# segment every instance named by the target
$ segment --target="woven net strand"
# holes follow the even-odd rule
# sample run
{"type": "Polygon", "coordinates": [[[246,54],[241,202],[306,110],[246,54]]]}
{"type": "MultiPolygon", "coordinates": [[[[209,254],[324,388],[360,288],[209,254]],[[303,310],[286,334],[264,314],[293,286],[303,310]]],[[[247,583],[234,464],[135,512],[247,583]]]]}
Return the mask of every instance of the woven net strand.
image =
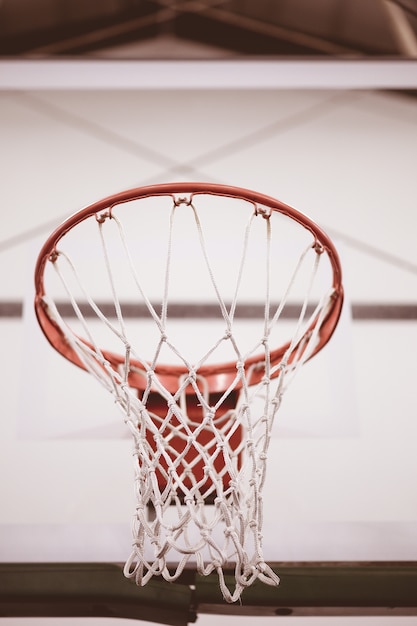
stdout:
{"type": "Polygon", "coordinates": [[[140,274],[134,264],[122,223],[114,209],[96,217],[104,267],[114,300],[115,319],[108,318],[83,283],[74,261],[63,249],[58,249],[51,261],[68,297],[84,337],[74,331],[51,297],[43,297],[50,316],[59,327],[82,364],[113,396],[133,437],[136,505],[132,526],[133,547],[124,569],[125,575],[143,586],[155,575],[170,581],[177,580],[188,565],[202,575],[217,573],[222,594],[227,602],[238,602],[244,589],[258,579],[269,585],[278,585],[280,579],[265,561],[262,548],[263,509],[262,492],[266,475],[267,457],[273,423],[284,393],[297,371],[313,351],[332,296],[331,288],[308,314],[309,286],[292,337],[279,363],[271,363],[271,334],[280,317],[302,264],[310,263],[310,286],[314,281],[323,251],[311,243],[302,252],[290,278],[286,292],[275,310],[271,304],[270,266],[271,228],[270,213],[253,206],[244,233],[236,287],[230,304],[224,300],[217,283],[197,209],[192,200],[173,200],[167,244],[162,303],[158,311],[144,292],[140,274]],[[223,330],[209,350],[192,362],[183,354],[169,334],[169,310],[171,251],[176,212],[185,206],[192,216],[209,280],[224,324],[223,330]],[[248,348],[242,349],[234,330],[240,283],[245,270],[246,254],[253,224],[263,220],[265,249],[265,311],[258,340],[248,348]],[[130,336],[126,326],[106,237],[108,225],[115,227],[139,298],[145,305],[159,335],[152,358],[145,358],[130,336]],[[211,394],[203,368],[220,345],[228,344],[236,362],[235,371],[225,389],[216,394],[211,394]],[[118,340],[122,348],[119,366],[115,368],[100,345],[72,288],[74,281],[95,316],[118,340]],[[157,368],[162,350],[171,351],[183,369],[174,391],[157,368]],[[140,392],[129,383],[133,374],[144,380],[140,392]],[[225,576],[224,571],[234,567],[234,579],[225,576]],[[250,359],[260,351],[262,356],[259,363],[250,359]]]}

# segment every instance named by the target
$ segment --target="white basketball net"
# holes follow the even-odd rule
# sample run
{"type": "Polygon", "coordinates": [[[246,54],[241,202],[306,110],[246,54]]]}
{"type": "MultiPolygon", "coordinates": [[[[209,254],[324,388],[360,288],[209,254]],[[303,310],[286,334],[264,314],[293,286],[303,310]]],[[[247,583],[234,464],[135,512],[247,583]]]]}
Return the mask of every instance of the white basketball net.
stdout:
{"type": "MultiPolygon", "coordinates": [[[[94,258],[96,270],[104,271],[114,305],[114,316],[105,315],[100,304],[84,281],[85,277],[61,241],[51,263],[73,309],[72,320],[66,319],[55,299],[47,294],[44,299],[50,316],[59,327],[83,365],[113,396],[121,409],[134,441],[136,508],[133,520],[133,550],[125,566],[125,575],[143,586],[155,575],[174,582],[189,563],[203,576],[217,571],[221,592],[227,602],[236,602],[244,589],[258,579],[270,585],[277,585],[280,579],[265,562],[262,549],[263,504],[262,497],[272,425],[284,393],[295,374],[312,353],[333,292],[328,283],[311,311],[309,307],[323,251],[310,233],[277,304],[273,290],[277,269],[271,262],[274,230],[270,210],[246,202],[246,225],[241,231],[234,291],[229,302],[223,297],[212,253],[197,208],[200,199],[159,198],[171,206],[163,269],[161,304],[157,308],[145,292],[144,276],[154,271],[153,259],[137,268],[127,234],[115,209],[90,219],[97,225],[102,259],[94,258]],[[210,347],[191,360],[170,332],[169,317],[176,217],[185,211],[198,236],[188,233],[188,240],[198,241],[202,264],[222,321],[221,330],[210,347]],[[264,313],[256,340],[244,348],[235,330],[242,286],[251,269],[247,258],[255,225],[262,233],[263,245],[256,250],[262,258],[264,313]],[[124,277],[129,273],[135,290],[134,296],[145,308],[155,336],[151,356],[142,354],[140,336],[141,321],[136,320],[133,335],[124,316],[120,288],[107,237],[116,233],[124,256],[124,277]],[[272,363],[270,357],[274,332],[298,278],[307,264],[307,285],[287,349],[279,363],[272,363]],[[215,395],[210,393],[208,378],[201,373],[224,345],[237,365],[225,388],[215,395]],[[100,344],[96,329],[100,324],[114,338],[122,355],[119,367],[112,365],[100,344]],[[178,379],[178,388],[173,390],[158,369],[168,353],[184,370],[178,379]],[[130,383],[134,374],[143,381],[140,394],[130,383]],[[235,579],[231,584],[223,572],[234,567],[235,579]],[[256,354],[262,355],[259,362],[247,362],[256,354]],[[81,302],[88,303],[89,316],[85,314],[81,302]],[[305,332],[317,320],[311,332],[305,332]]],[[[200,321],[200,333],[205,335],[210,323],[200,321]]]]}

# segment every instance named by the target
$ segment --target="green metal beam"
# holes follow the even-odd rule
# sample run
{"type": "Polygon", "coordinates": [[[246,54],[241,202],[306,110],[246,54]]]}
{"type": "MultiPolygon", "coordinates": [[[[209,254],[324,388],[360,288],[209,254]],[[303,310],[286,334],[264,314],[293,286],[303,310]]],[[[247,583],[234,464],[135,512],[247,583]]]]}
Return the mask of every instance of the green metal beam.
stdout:
{"type": "Polygon", "coordinates": [[[192,591],[188,586],[164,583],[157,579],[152,580],[144,587],[137,587],[133,581],[124,578],[121,566],[113,564],[74,563],[14,564],[0,564],[0,617],[112,617],[136,619],[176,626],[184,626],[196,620],[196,615],[192,608],[192,591]]]}
{"type": "MultiPolygon", "coordinates": [[[[271,587],[258,581],[252,586],[245,590],[242,596],[242,606],[224,605],[217,580],[212,576],[205,578],[199,577],[196,583],[196,595],[195,599],[197,611],[203,613],[220,613],[258,615],[417,615],[417,562],[378,562],[310,563],[274,563],[270,565],[280,578],[280,586],[271,587]]],[[[228,576],[226,581],[232,589],[234,580],[232,576],[228,576]]]]}
{"type": "MultiPolygon", "coordinates": [[[[285,563],[273,563],[272,567],[281,578],[279,587],[271,587],[258,582],[245,590],[240,603],[228,604],[222,599],[217,576],[200,577],[192,569],[186,570],[177,583],[169,583],[160,578],[154,578],[144,587],[139,587],[123,576],[122,566],[117,564],[72,563],[24,564],[0,564],[0,617],[71,617],[113,617],[143,620],[174,626],[184,626],[195,621],[199,613],[269,616],[290,615],[417,615],[417,562],[403,562],[285,563]]],[[[232,572],[228,570],[226,578],[232,589],[233,579],[232,572]]]]}

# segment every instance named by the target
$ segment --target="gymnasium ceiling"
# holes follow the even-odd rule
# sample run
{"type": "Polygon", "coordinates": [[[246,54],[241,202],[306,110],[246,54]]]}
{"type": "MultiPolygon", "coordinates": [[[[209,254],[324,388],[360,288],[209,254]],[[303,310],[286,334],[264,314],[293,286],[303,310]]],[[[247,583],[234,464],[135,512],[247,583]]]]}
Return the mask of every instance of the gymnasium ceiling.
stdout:
{"type": "Polygon", "coordinates": [[[59,57],[125,59],[212,59],[303,57],[374,58],[417,58],[417,0],[95,0],[0,0],[0,57],[35,59],[59,57]]]}

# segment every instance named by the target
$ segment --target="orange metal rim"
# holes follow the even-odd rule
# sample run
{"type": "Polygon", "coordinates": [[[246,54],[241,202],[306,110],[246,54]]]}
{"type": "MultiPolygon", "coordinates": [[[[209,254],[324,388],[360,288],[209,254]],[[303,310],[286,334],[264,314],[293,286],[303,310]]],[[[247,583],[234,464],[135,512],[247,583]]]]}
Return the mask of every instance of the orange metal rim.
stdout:
{"type": "MultiPolygon", "coordinates": [[[[286,215],[311,232],[315,240],[328,255],[332,267],[334,292],[332,303],[320,330],[319,340],[310,358],[325,346],[331,337],[337,325],[341,313],[343,301],[342,271],[338,253],[332,241],[322,229],[304,214],[274,198],[238,187],[208,183],[185,183],[179,182],[154,185],[132,189],[105,198],[81,210],[69,218],[51,234],[43,246],[38,257],[35,269],[35,311],[41,328],[51,345],[66,358],[80,367],[84,368],[77,355],[69,345],[60,329],[48,315],[43,298],[45,294],[44,277],[45,266],[54,254],[58,243],[65,235],[78,224],[88,218],[118,205],[143,198],[154,196],[172,196],[175,201],[177,194],[190,194],[190,198],[199,194],[209,194],[242,199],[286,215]]],[[[211,392],[224,391],[236,376],[236,362],[228,362],[203,366],[199,370],[199,374],[207,379],[211,392]]],[[[176,390],[178,386],[178,378],[188,372],[183,366],[161,364],[155,368],[155,373],[162,378],[168,389],[176,390]]],[[[134,368],[143,369],[132,360],[133,369],[129,377],[129,382],[133,388],[143,389],[145,381],[143,376],[135,374],[134,368]]],[[[285,344],[270,352],[272,365],[278,364],[289,345],[285,344]]],[[[123,362],[125,357],[103,350],[104,355],[115,368],[123,362]]],[[[248,366],[263,362],[263,354],[253,356],[245,363],[248,366]]],[[[262,367],[257,381],[255,371],[253,383],[262,379],[262,367]]]]}

